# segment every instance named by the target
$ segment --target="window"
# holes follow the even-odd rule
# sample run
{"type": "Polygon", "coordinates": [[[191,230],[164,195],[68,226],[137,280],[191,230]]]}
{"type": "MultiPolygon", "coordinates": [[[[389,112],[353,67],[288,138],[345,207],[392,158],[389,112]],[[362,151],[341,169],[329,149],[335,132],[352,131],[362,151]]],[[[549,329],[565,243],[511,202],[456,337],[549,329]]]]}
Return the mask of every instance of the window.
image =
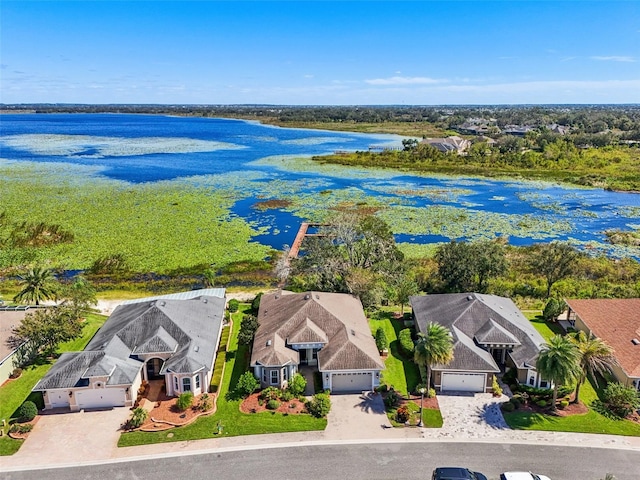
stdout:
{"type": "Polygon", "coordinates": [[[277,385],[279,380],[278,370],[271,370],[270,376],[271,380],[270,383],[273,385],[277,385]]]}
{"type": "Polygon", "coordinates": [[[182,380],[183,388],[183,392],[191,391],[191,378],[187,377],[184,377],[182,380]]]}
{"type": "Polygon", "coordinates": [[[288,368],[286,367],[284,368],[283,369],[283,380],[286,381],[288,380],[288,368]]]}
{"type": "Polygon", "coordinates": [[[262,379],[263,383],[267,383],[267,370],[263,368],[262,371],[262,379]]]}
{"type": "Polygon", "coordinates": [[[540,388],[548,388],[548,382],[545,380],[541,380],[540,384],[540,388]]]}
{"type": "Polygon", "coordinates": [[[174,376],[174,389],[177,393],[179,390],[179,384],[178,377],[174,376]]]}
{"type": "Polygon", "coordinates": [[[535,381],[535,377],[531,376],[530,378],[529,376],[529,385],[533,386],[535,381]]]}
{"type": "Polygon", "coordinates": [[[200,376],[198,373],[195,378],[195,385],[196,389],[200,389],[200,376]]]}

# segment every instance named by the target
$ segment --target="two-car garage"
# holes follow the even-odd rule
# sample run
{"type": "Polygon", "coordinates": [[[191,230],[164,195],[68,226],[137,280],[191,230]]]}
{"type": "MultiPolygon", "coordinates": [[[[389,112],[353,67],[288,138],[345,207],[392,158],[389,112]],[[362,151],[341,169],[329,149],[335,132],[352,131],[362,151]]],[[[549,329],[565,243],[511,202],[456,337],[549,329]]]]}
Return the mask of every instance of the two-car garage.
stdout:
{"type": "Polygon", "coordinates": [[[76,390],[75,395],[76,403],[80,410],[85,409],[116,407],[125,406],[126,396],[124,388],[95,388],[97,389],[76,390]]]}
{"type": "Polygon", "coordinates": [[[332,373],[331,374],[331,385],[330,389],[332,393],[351,393],[356,392],[369,391],[373,389],[373,372],[369,371],[365,372],[332,373]]]}
{"type": "Polygon", "coordinates": [[[482,373],[442,372],[441,379],[441,391],[444,392],[448,391],[471,392],[485,392],[487,373],[482,373]]]}

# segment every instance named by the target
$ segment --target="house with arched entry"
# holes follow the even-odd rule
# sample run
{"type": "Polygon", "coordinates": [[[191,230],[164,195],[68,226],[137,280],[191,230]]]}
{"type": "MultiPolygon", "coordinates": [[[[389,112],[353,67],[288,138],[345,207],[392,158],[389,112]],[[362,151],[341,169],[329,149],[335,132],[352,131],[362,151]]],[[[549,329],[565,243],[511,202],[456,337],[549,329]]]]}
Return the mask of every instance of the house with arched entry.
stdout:
{"type": "Polygon", "coordinates": [[[226,299],[224,289],[207,289],[168,295],[132,300],[119,305],[83,351],[64,353],[33,390],[42,392],[45,408],[68,408],[73,411],[91,408],[132,406],[136,399],[138,390],[144,381],[163,381],[167,395],[174,396],[190,391],[197,395],[208,391],[223,323],[226,299]]]}

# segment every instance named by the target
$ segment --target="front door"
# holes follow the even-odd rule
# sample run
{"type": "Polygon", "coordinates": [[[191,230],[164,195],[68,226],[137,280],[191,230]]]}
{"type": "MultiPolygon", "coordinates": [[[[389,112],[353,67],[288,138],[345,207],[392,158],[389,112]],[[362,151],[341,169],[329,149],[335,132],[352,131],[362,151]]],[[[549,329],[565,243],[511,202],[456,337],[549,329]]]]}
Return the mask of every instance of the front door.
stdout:
{"type": "Polygon", "coordinates": [[[153,358],[148,360],[146,365],[147,373],[147,380],[154,380],[164,378],[159,374],[163,364],[162,360],[158,358],[153,358]]]}
{"type": "Polygon", "coordinates": [[[300,364],[305,365],[308,363],[307,358],[307,350],[305,349],[301,349],[300,351],[299,349],[300,364]]]}

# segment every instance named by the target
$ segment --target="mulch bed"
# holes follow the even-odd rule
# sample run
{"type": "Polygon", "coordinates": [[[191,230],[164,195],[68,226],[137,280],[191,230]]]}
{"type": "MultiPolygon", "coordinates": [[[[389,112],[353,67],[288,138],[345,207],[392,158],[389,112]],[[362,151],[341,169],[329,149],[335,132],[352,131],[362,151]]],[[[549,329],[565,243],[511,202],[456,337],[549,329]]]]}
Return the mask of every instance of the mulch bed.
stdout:
{"type": "MultiPolygon", "coordinates": [[[[29,437],[30,432],[23,433],[11,432],[7,434],[9,437],[15,439],[24,440],[29,437]]],[[[28,422],[21,423],[21,425],[31,424],[31,425],[35,426],[35,425],[38,421],[41,415],[37,415],[32,421],[28,422]]]]}
{"type": "Polygon", "coordinates": [[[182,426],[190,423],[200,416],[210,414],[215,411],[215,394],[208,394],[212,404],[212,408],[205,412],[197,408],[201,396],[195,396],[193,403],[194,406],[183,411],[179,411],[176,406],[178,397],[169,397],[163,396],[161,400],[157,402],[155,408],[149,412],[149,416],[140,428],[141,430],[150,431],[163,430],[177,426],[182,426]]]}
{"type": "Polygon", "coordinates": [[[289,401],[280,401],[280,407],[276,410],[269,410],[265,407],[267,402],[262,402],[262,405],[260,405],[259,397],[261,393],[254,393],[242,401],[240,407],[240,411],[247,414],[254,413],[258,413],[266,411],[275,412],[286,414],[298,414],[307,413],[307,411],[304,403],[295,398],[289,401]]]}
{"type": "MultiPolygon", "coordinates": [[[[423,403],[423,409],[434,409],[439,410],[439,406],[438,402],[437,397],[429,398],[425,396],[423,403]]],[[[411,402],[412,402],[420,406],[421,400],[421,396],[410,395],[408,400],[405,396],[402,396],[399,402],[398,406],[402,406],[411,402]]]]}

